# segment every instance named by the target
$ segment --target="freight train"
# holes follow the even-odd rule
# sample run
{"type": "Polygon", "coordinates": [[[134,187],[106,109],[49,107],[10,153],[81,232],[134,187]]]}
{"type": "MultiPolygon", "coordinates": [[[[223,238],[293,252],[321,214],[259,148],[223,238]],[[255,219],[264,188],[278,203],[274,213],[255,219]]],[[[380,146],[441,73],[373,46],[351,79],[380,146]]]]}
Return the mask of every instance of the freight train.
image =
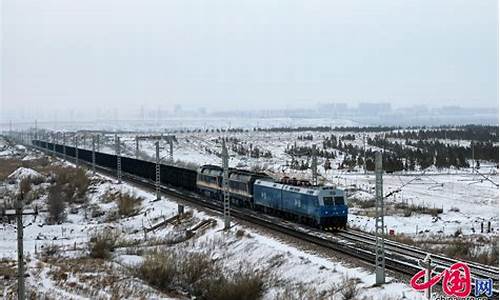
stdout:
{"type": "MultiPolygon", "coordinates": [[[[231,202],[235,205],[246,207],[263,213],[284,216],[302,223],[326,229],[346,227],[348,213],[344,190],[330,186],[313,186],[308,182],[285,177],[279,182],[274,181],[271,177],[263,173],[253,172],[230,168],[229,173],[229,182],[228,189],[231,202]]],[[[223,169],[219,166],[205,165],[196,170],[160,164],[160,175],[161,183],[198,193],[221,202],[223,198],[223,169]]],[[[137,176],[152,181],[156,180],[155,163],[128,157],[121,157],[121,164],[122,172],[137,176]]],[[[38,140],[32,140],[33,145],[42,148],[61,154],[65,152],[67,157],[75,159],[78,152],[78,159],[87,163],[92,163],[92,151],[84,149],[60,145],[38,140]]],[[[95,152],[96,165],[113,170],[117,170],[117,159],[116,155],[99,152],[95,152]]]]}

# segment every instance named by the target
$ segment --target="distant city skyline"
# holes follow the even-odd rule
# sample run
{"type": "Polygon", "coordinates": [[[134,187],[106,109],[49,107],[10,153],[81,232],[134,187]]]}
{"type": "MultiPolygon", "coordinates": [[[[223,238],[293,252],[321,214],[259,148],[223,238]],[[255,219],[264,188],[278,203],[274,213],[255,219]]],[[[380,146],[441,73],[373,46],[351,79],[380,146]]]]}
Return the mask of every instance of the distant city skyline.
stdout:
{"type": "Polygon", "coordinates": [[[0,123],[0,130],[5,130],[11,126],[15,128],[33,127],[36,121],[41,125],[49,125],[54,128],[72,126],[80,123],[98,130],[100,126],[106,127],[110,124],[116,125],[123,122],[132,121],[139,125],[141,121],[153,122],[158,126],[182,126],[185,120],[199,119],[199,124],[203,124],[204,120],[211,123],[218,119],[228,126],[234,120],[233,125],[238,124],[238,119],[246,119],[244,123],[253,122],[257,124],[262,120],[271,119],[289,119],[292,127],[293,120],[297,120],[316,119],[323,123],[329,118],[332,122],[342,121],[354,122],[363,126],[375,126],[379,125],[404,126],[487,124],[493,125],[498,124],[498,108],[489,108],[450,106],[442,106],[434,107],[423,105],[414,105],[406,107],[393,107],[391,103],[383,102],[360,103],[356,104],[341,102],[332,102],[328,103],[316,103],[305,108],[243,110],[234,109],[218,110],[210,110],[206,108],[186,109],[180,105],[169,108],[143,106],[125,111],[117,109],[78,110],[69,108],[54,109],[47,113],[22,110],[16,113],[12,112],[9,119],[3,119],[0,123]],[[180,123],[176,125],[171,123],[176,120],[180,123]]]}
{"type": "Polygon", "coordinates": [[[352,105],[362,102],[388,102],[394,108],[417,105],[498,108],[498,3],[492,0],[478,1],[433,0],[410,1],[389,0],[373,1],[352,0],[318,1],[237,1],[223,0],[204,2],[185,0],[159,1],[109,0],[63,1],[3,0],[1,7],[1,48],[0,123],[23,114],[57,115],[61,118],[69,118],[68,111],[87,112],[104,111],[108,114],[128,115],[142,106],[170,110],[179,104],[188,111],[203,108],[208,112],[228,110],[263,110],[308,108],[319,103],[340,102],[352,105]]]}

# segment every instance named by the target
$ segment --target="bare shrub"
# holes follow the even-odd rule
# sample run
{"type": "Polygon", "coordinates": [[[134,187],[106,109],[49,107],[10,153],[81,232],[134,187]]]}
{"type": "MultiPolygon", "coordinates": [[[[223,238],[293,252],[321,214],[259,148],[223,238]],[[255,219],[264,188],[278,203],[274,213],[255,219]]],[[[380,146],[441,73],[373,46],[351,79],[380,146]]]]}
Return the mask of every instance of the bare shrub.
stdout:
{"type": "Polygon", "coordinates": [[[460,209],[457,207],[451,207],[449,211],[452,212],[460,212],[460,209]]]}
{"type": "Polygon", "coordinates": [[[351,278],[346,275],[345,275],[339,283],[337,283],[333,284],[333,289],[335,293],[336,294],[340,294],[341,298],[341,299],[346,300],[357,299],[358,296],[360,292],[360,288],[358,285],[360,281],[358,278],[351,278]]]}
{"type": "Polygon", "coordinates": [[[306,286],[301,283],[296,286],[293,286],[288,284],[282,289],[278,292],[274,299],[277,300],[287,299],[292,300],[299,300],[322,299],[333,299],[328,296],[326,292],[318,292],[314,286],[306,286]]]}
{"type": "Polygon", "coordinates": [[[48,205],[48,215],[47,222],[50,224],[60,223],[64,221],[66,216],[65,213],[65,209],[66,205],[65,204],[64,193],[60,185],[54,185],[49,188],[48,199],[47,197],[48,205]]]}
{"type": "Polygon", "coordinates": [[[349,201],[350,204],[354,204],[353,205],[363,209],[375,207],[375,201],[374,199],[368,200],[363,200],[355,198],[350,198],[349,201]]]}
{"type": "Polygon", "coordinates": [[[52,257],[56,256],[59,252],[60,250],[59,246],[54,244],[49,244],[51,245],[45,245],[42,250],[41,255],[45,258],[52,257]]]}
{"type": "Polygon", "coordinates": [[[102,200],[103,202],[108,203],[113,201],[116,202],[117,208],[116,210],[113,210],[108,213],[106,219],[109,222],[115,221],[121,217],[129,217],[134,215],[138,213],[138,209],[143,200],[143,198],[130,193],[114,192],[108,191],[103,195],[102,200]]]}
{"type": "Polygon", "coordinates": [[[415,239],[408,235],[404,234],[398,234],[394,235],[386,235],[387,238],[391,240],[410,245],[414,245],[418,242],[415,239]]]}
{"type": "Polygon", "coordinates": [[[131,216],[137,213],[137,208],[141,203],[143,199],[134,195],[126,193],[120,193],[116,199],[117,206],[118,208],[118,212],[120,216],[131,216]]]}
{"type": "Polygon", "coordinates": [[[225,276],[221,274],[218,276],[212,277],[204,282],[204,293],[201,294],[201,299],[226,300],[236,299],[249,300],[260,299],[265,289],[265,273],[254,270],[247,266],[241,268],[236,272],[229,276],[225,276]]]}
{"type": "Polygon", "coordinates": [[[19,186],[19,190],[22,195],[27,195],[31,190],[31,181],[30,177],[28,177],[23,179],[22,179],[19,186]]]}
{"type": "Polygon", "coordinates": [[[18,159],[0,159],[0,181],[4,181],[8,176],[9,175],[22,165],[22,161],[18,159]]]}
{"type": "Polygon", "coordinates": [[[494,240],[492,246],[488,251],[482,252],[474,257],[472,259],[482,264],[492,265],[494,266],[498,266],[499,262],[499,253],[498,240],[494,240]]]}
{"type": "Polygon", "coordinates": [[[155,250],[145,256],[143,263],[137,268],[137,275],[144,280],[155,287],[162,290],[167,291],[171,290],[173,286],[173,282],[178,273],[177,258],[174,252],[168,251],[163,251],[155,250]]]}
{"type": "Polygon", "coordinates": [[[167,292],[179,289],[190,294],[198,299],[209,299],[214,300],[237,299],[248,300],[259,299],[264,291],[265,281],[265,273],[253,270],[248,267],[243,267],[239,270],[229,275],[225,274],[222,266],[218,263],[211,260],[209,254],[205,252],[201,253],[191,253],[184,251],[177,252],[157,249],[147,254],[143,262],[135,271],[137,276],[159,289],[167,292]]]}
{"type": "Polygon", "coordinates": [[[102,216],[106,213],[103,211],[102,210],[99,205],[95,204],[90,204],[87,209],[90,211],[90,214],[92,218],[94,218],[102,216]]]}
{"type": "Polygon", "coordinates": [[[89,243],[89,247],[90,257],[94,258],[107,259],[111,257],[111,254],[117,246],[119,242],[120,238],[120,233],[115,230],[103,230],[101,231],[94,232],[90,238],[89,243]]]}
{"type": "Polygon", "coordinates": [[[101,201],[104,203],[110,203],[116,201],[117,197],[119,193],[118,191],[109,190],[104,193],[105,194],[101,197],[101,201]]]}
{"type": "Polygon", "coordinates": [[[85,172],[82,168],[63,167],[55,168],[55,184],[61,186],[65,193],[67,197],[67,201],[71,203],[82,203],[85,201],[85,197],[89,184],[89,179],[85,172]]]}
{"type": "Polygon", "coordinates": [[[180,265],[179,272],[180,270],[180,276],[179,281],[188,288],[192,286],[201,280],[203,276],[207,274],[211,274],[215,269],[214,265],[209,256],[205,253],[194,253],[187,255],[184,259],[184,263],[180,265]]]}
{"type": "Polygon", "coordinates": [[[235,234],[237,238],[241,238],[245,236],[245,231],[241,229],[238,229],[235,234]]]}

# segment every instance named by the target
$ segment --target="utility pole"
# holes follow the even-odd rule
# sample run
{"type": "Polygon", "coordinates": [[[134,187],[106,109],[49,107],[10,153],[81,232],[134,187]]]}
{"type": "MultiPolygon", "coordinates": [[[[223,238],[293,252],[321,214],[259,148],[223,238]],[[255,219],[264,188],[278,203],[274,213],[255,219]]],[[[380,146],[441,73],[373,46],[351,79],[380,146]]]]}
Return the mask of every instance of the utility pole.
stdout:
{"type": "Polygon", "coordinates": [[[170,151],[169,156],[170,154],[169,159],[172,164],[173,162],[173,138],[170,137],[169,140],[170,151]]]}
{"type": "Polygon", "coordinates": [[[161,200],[160,185],[160,141],[158,141],[155,143],[156,149],[156,170],[155,168],[156,174],[156,197],[157,195],[156,200],[161,200]]]}
{"type": "Polygon", "coordinates": [[[230,227],[230,207],[229,184],[229,174],[228,159],[229,161],[228,153],[225,141],[225,138],[223,138],[222,145],[222,154],[223,176],[223,195],[224,201],[223,205],[224,211],[224,230],[228,230],[230,227]]]}
{"type": "Polygon", "coordinates": [[[100,149],[100,136],[98,133],[97,138],[97,150],[99,153],[100,149]]]}
{"type": "Polygon", "coordinates": [[[118,183],[121,183],[121,175],[122,177],[121,170],[121,165],[120,146],[120,138],[116,133],[115,135],[115,144],[116,148],[117,166],[117,171],[118,183]]]}
{"type": "Polygon", "coordinates": [[[376,180],[376,218],[375,222],[376,230],[376,263],[375,261],[376,269],[376,284],[380,285],[385,283],[385,260],[384,237],[384,224],[383,183],[383,178],[382,153],[377,151],[375,160],[376,180]]]}
{"type": "Polygon", "coordinates": [[[96,136],[92,135],[92,165],[93,175],[97,174],[96,173],[95,164],[96,155],[95,154],[95,137],[96,136]]]}
{"type": "Polygon", "coordinates": [[[139,159],[139,153],[140,149],[139,142],[139,138],[136,134],[135,140],[136,144],[136,155],[135,153],[136,159],[139,159]]]}
{"type": "Polygon", "coordinates": [[[474,174],[476,163],[475,164],[474,151],[474,141],[471,141],[471,145],[472,157],[472,173],[474,174]]]}
{"type": "Polygon", "coordinates": [[[17,272],[18,294],[18,300],[25,300],[25,291],[24,276],[25,270],[24,266],[23,243],[23,224],[22,215],[36,215],[39,213],[36,211],[23,211],[23,204],[24,196],[22,190],[16,202],[16,206],[15,210],[6,210],[1,216],[15,216],[17,220],[17,246],[18,256],[17,260],[18,264],[17,272]]]}
{"type": "Polygon", "coordinates": [[[363,134],[363,165],[364,173],[365,175],[367,171],[366,168],[366,136],[367,135],[363,134]]]}
{"type": "Polygon", "coordinates": [[[56,155],[55,148],[55,141],[54,132],[51,132],[52,148],[52,154],[55,158],[56,155]]]}
{"type": "Polygon", "coordinates": [[[76,164],[77,168],[79,166],[78,151],[78,137],[75,132],[74,140],[75,148],[75,156],[76,164]]]}
{"type": "Polygon", "coordinates": [[[63,132],[63,142],[62,140],[63,146],[62,144],[63,148],[63,159],[65,160],[67,159],[66,154],[66,134],[67,133],[63,132]]]}
{"type": "Polygon", "coordinates": [[[317,186],[318,184],[317,164],[316,147],[316,145],[313,145],[312,148],[312,159],[311,163],[312,175],[312,182],[313,186],[317,186]]]}
{"type": "MultiPolygon", "coordinates": [[[[425,275],[425,282],[429,282],[431,278],[432,273],[435,267],[432,264],[431,258],[430,254],[427,254],[424,260],[419,260],[419,265],[426,270],[425,275]]],[[[430,300],[432,296],[432,285],[429,285],[429,288],[425,290],[425,298],[430,300]]]]}

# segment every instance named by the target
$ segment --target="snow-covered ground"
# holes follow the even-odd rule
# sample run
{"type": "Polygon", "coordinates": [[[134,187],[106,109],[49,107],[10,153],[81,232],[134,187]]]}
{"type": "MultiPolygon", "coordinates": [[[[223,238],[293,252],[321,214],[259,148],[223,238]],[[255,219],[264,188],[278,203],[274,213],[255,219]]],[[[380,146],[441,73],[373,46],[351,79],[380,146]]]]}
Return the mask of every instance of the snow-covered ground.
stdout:
{"type": "MultiPolygon", "coordinates": [[[[375,276],[372,271],[308,250],[303,249],[252,228],[238,224],[234,225],[229,232],[224,232],[222,218],[191,208],[185,208],[193,214],[185,225],[169,225],[149,233],[144,241],[143,229],[177,213],[177,203],[165,197],[160,201],[153,201],[155,196],[131,185],[115,183],[111,178],[97,176],[92,179],[88,194],[88,206],[103,211],[104,215],[92,218],[83,206],[74,204],[67,208],[67,218],[64,223],[50,226],[46,222],[47,213],[42,211],[38,216],[29,216],[24,218],[24,252],[29,261],[28,266],[27,289],[39,296],[43,295],[60,299],[109,299],[116,295],[133,298],[156,298],[175,299],[179,297],[161,293],[128,275],[124,270],[130,266],[142,262],[142,257],[136,254],[131,254],[125,249],[117,249],[109,263],[91,263],[89,268],[93,268],[94,272],[84,271],[87,260],[77,261],[86,256],[89,237],[97,230],[106,230],[115,229],[121,232],[128,242],[140,241],[146,245],[150,241],[166,239],[202,220],[215,219],[215,225],[197,233],[189,241],[171,246],[197,252],[211,247],[212,259],[224,260],[228,269],[236,270],[243,264],[247,264],[258,270],[267,270],[272,272],[274,282],[270,282],[263,299],[281,299],[284,293],[297,293],[309,289],[318,293],[325,291],[332,291],[332,287],[346,278],[351,278],[360,288],[359,298],[368,297],[372,299],[422,299],[422,295],[414,291],[407,283],[399,282],[392,278],[388,278],[389,283],[381,287],[374,287],[375,276]],[[116,208],[116,202],[105,203],[103,199],[105,194],[114,191],[119,191],[143,198],[138,214],[130,217],[109,221],[108,214],[116,208]],[[39,257],[42,249],[52,245],[59,246],[65,250],[56,261],[48,260],[39,257]],[[101,285],[107,281],[110,286],[96,288],[97,283],[88,278],[97,278],[101,285]],[[81,274],[73,272],[76,258],[81,274]],[[110,287],[120,284],[121,294],[110,287]]],[[[14,224],[3,223],[0,227],[0,261],[8,263],[16,259],[16,228],[14,224]]],[[[12,276],[0,289],[5,298],[12,297],[15,287],[12,276]]],[[[18,178],[25,174],[37,174],[35,170],[17,169],[12,176],[18,178]]],[[[43,208],[47,197],[41,193],[32,203],[43,208]]],[[[341,298],[339,294],[334,294],[333,299],[341,298]]],[[[3,183],[13,188],[15,184],[3,183]]]]}
{"type": "MultiPolygon", "coordinates": [[[[386,200],[390,203],[403,203],[431,208],[442,208],[443,212],[435,219],[431,215],[413,214],[408,217],[398,215],[386,217],[387,229],[394,229],[396,233],[402,233],[414,235],[420,231],[432,233],[441,232],[446,235],[453,234],[459,229],[465,234],[478,233],[482,221],[485,229],[489,221],[494,230],[492,234],[498,234],[499,220],[498,214],[499,180],[497,167],[492,163],[482,162],[479,171],[489,179],[475,173],[469,168],[457,170],[452,168],[439,170],[432,166],[428,169],[384,175],[384,194],[401,189],[386,200]]],[[[332,132],[257,132],[253,131],[230,133],[204,132],[176,133],[178,143],[174,144],[174,160],[193,163],[197,165],[210,164],[221,165],[221,159],[216,154],[221,152],[221,145],[217,140],[222,136],[238,139],[238,144],[248,148],[252,146],[272,153],[272,158],[253,158],[249,156],[242,156],[230,150],[229,166],[245,169],[258,168],[277,178],[286,176],[309,179],[312,172],[294,170],[289,167],[291,156],[285,153],[285,149],[295,144],[299,146],[308,146],[315,144],[321,148],[323,137],[333,135],[340,136],[352,134],[357,138],[353,141],[346,140],[342,142],[363,147],[363,138],[373,137],[376,133],[332,132]],[[313,135],[313,140],[297,140],[297,136],[313,135]]],[[[352,171],[337,169],[346,154],[334,149],[338,156],[331,161],[333,169],[325,171],[323,167],[324,159],[318,158],[320,182],[336,185],[355,191],[350,196],[369,200],[374,193],[374,173],[366,175],[358,166],[352,171]]],[[[368,231],[373,231],[374,227],[373,219],[360,214],[353,208],[349,221],[350,225],[368,231]]],[[[135,135],[122,135],[121,141],[129,155],[135,155],[135,135]]],[[[155,153],[154,141],[141,141],[140,146],[141,154],[153,158],[155,153]]],[[[169,146],[165,143],[161,153],[161,157],[168,157],[169,146]]],[[[102,150],[114,154],[114,145],[106,145],[102,150]]],[[[368,149],[379,150],[375,147],[366,145],[368,149]]],[[[296,159],[307,161],[306,157],[296,159]]],[[[229,150],[233,143],[229,143],[229,150]]]]}

